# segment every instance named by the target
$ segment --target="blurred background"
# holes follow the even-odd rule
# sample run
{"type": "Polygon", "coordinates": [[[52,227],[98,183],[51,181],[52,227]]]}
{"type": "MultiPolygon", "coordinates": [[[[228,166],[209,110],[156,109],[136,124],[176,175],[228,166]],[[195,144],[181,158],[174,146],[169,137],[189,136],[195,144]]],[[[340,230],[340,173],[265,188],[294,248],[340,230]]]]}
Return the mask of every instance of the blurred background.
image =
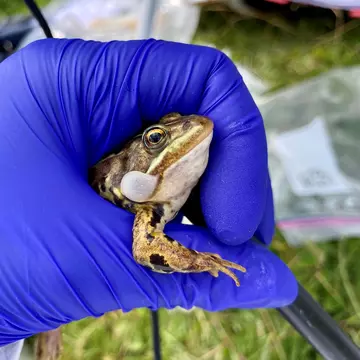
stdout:
{"type": "MultiPolygon", "coordinates": [[[[151,7],[151,1],[121,0],[75,0],[59,1],[38,0],[54,36],[106,40],[151,37],[213,46],[226,52],[237,65],[264,117],[269,143],[270,170],[273,182],[278,230],[271,247],[289,266],[304,287],[340,325],[356,344],[360,346],[360,267],[357,261],[360,257],[360,163],[358,156],[360,143],[360,66],[360,19],[360,1],[288,1],[284,0],[224,1],[157,0],[155,9],[151,7]]],[[[163,358],[175,360],[226,360],[321,359],[307,342],[274,310],[230,310],[219,313],[208,313],[199,309],[188,312],[178,309],[171,311],[160,310],[161,337],[163,358]]],[[[110,313],[98,319],[90,318],[64,326],[64,360],[129,360],[153,358],[150,316],[146,308],[124,314],[120,312],[110,313]]],[[[31,41],[44,36],[22,0],[0,0],[0,61],[31,41]]],[[[30,359],[34,338],[27,340],[22,359],[30,359]]]]}

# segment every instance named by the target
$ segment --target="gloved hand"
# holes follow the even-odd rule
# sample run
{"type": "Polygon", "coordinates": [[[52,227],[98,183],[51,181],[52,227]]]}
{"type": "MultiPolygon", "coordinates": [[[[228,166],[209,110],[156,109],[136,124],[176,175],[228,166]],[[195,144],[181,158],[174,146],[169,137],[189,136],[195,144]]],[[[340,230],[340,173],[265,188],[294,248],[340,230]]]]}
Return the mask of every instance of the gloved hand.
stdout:
{"type": "Polygon", "coordinates": [[[296,281],[289,269],[265,247],[250,240],[254,235],[265,244],[270,243],[274,230],[273,200],[267,165],[267,146],[262,118],[234,64],[223,53],[211,48],[153,40],[104,43],[78,40],[48,39],[32,43],[0,64],[0,94],[1,104],[0,127],[0,279],[0,346],[87,316],[99,316],[106,312],[118,309],[129,311],[140,306],[155,309],[181,307],[188,309],[194,306],[213,311],[231,308],[283,307],[293,301],[297,293],[296,281]],[[144,122],[157,122],[161,116],[174,111],[184,114],[198,113],[209,116],[216,124],[209,165],[201,186],[201,204],[208,229],[171,222],[166,229],[167,233],[187,246],[202,251],[215,252],[246,267],[247,274],[238,273],[242,286],[236,287],[232,279],[222,273],[217,279],[207,273],[166,275],[156,273],[135,263],[131,251],[133,215],[114,206],[96,194],[87,183],[87,170],[104,155],[139,132],[144,122]]]}

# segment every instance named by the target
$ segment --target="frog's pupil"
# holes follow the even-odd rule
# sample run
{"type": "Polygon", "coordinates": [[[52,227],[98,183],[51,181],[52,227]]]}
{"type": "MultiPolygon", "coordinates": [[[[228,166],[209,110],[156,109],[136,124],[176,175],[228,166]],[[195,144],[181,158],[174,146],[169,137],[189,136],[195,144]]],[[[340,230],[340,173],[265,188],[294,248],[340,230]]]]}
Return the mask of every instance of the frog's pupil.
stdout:
{"type": "Polygon", "coordinates": [[[155,132],[151,134],[150,134],[149,138],[152,143],[158,143],[161,139],[161,134],[159,132],[155,132]]]}

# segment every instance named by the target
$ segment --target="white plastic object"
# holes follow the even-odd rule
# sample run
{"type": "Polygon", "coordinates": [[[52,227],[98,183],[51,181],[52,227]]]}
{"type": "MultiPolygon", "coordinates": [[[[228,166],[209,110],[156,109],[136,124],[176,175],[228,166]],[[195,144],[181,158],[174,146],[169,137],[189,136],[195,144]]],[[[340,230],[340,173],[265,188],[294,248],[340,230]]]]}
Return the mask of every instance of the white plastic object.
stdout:
{"type": "MultiPolygon", "coordinates": [[[[55,0],[42,11],[51,29],[55,33],[54,37],[79,38],[87,40],[109,41],[116,40],[130,40],[148,38],[153,38],[186,43],[190,43],[197,28],[200,16],[200,7],[188,0],[65,0],[55,0]],[[148,28],[146,24],[152,25],[148,28]]],[[[36,30],[24,40],[20,47],[24,46],[30,42],[45,37],[36,30]]]]}
{"type": "Polygon", "coordinates": [[[317,6],[318,7],[334,9],[350,10],[355,9],[360,9],[360,1],[358,0],[295,0],[294,3],[317,6]]]}
{"type": "Polygon", "coordinates": [[[264,120],[267,134],[270,173],[274,195],[275,210],[277,226],[282,232],[287,242],[294,246],[301,246],[307,241],[322,242],[336,239],[340,241],[348,237],[360,235],[360,182],[359,159],[360,144],[359,140],[360,128],[359,116],[360,112],[359,96],[360,92],[360,66],[334,69],[310,79],[269,94],[259,107],[264,120]]]}

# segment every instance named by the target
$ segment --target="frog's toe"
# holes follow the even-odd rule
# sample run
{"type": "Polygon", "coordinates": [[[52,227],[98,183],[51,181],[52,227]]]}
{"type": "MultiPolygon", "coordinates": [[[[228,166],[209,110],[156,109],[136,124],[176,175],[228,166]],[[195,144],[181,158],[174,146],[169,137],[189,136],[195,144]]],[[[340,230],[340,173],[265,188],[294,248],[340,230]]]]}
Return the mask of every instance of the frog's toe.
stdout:
{"type": "Polygon", "coordinates": [[[208,271],[210,272],[209,273],[213,276],[217,278],[219,275],[219,270],[217,269],[212,269],[208,271]]]}
{"type": "Polygon", "coordinates": [[[220,255],[213,253],[211,253],[205,252],[201,254],[204,254],[205,256],[209,256],[212,260],[214,262],[218,265],[217,266],[234,268],[235,269],[245,273],[246,271],[246,269],[242,266],[233,262],[222,259],[220,255]]]}
{"type": "Polygon", "coordinates": [[[224,273],[233,279],[237,286],[240,286],[240,283],[236,275],[230,270],[227,268],[233,268],[238,270],[242,272],[246,272],[246,269],[242,266],[232,262],[222,259],[218,254],[206,253],[207,254],[205,255],[210,257],[212,261],[212,267],[209,271],[210,274],[216,277],[218,277],[218,273],[219,271],[224,273]],[[216,273],[216,275],[213,274],[216,273]]]}
{"type": "Polygon", "coordinates": [[[246,272],[246,269],[242,266],[233,262],[228,261],[221,258],[216,260],[215,260],[218,264],[224,266],[224,267],[228,267],[233,268],[240,271],[244,273],[246,272]]]}
{"type": "Polygon", "coordinates": [[[238,286],[239,288],[240,284],[240,283],[237,276],[230,270],[226,267],[218,264],[216,264],[217,269],[216,270],[224,273],[233,279],[237,287],[238,286]]]}
{"type": "Polygon", "coordinates": [[[217,254],[208,252],[204,252],[203,254],[210,255],[208,256],[219,258],[217,259],[221,259],[221,256],[217,254]]]}

